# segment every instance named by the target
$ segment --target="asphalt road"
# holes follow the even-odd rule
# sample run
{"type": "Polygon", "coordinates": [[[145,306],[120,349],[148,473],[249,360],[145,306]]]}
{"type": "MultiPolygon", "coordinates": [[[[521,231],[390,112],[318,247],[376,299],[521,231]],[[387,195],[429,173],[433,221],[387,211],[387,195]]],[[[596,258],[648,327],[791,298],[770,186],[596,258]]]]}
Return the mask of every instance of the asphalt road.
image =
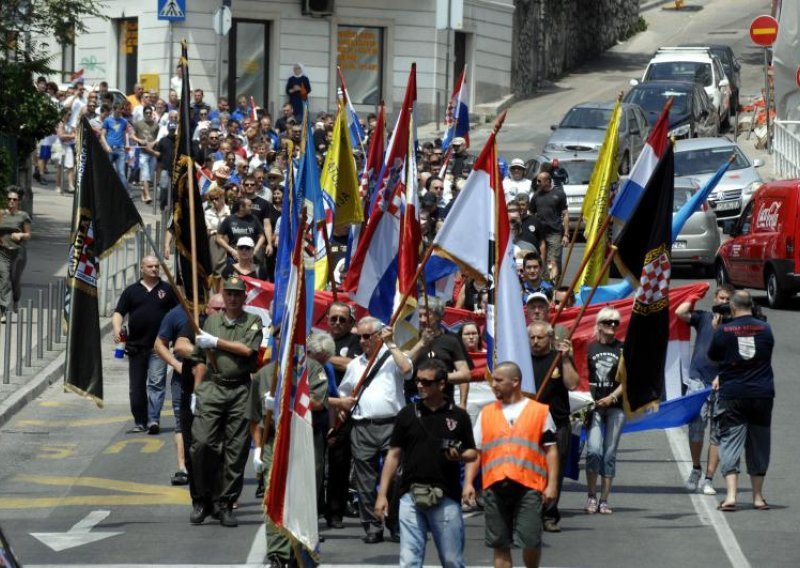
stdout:
{"type": "MultiPolygon", "coordinates": [[[[111,340],[104,338],[104,367],[107,403],[102,411],[55,385],[0,429],[0,523],[25,566],[262,566],[264,546],[261,510],[253,495],[255,487],[250,471],[239,508],[240,527],[228,530],[211,521],[198,528],[188,525],[189,501],[186,489],[169,487],[169,478],[175,468],[171,413],[163,417],[164,431],[158,436],[125,434],[131,425],[127,401],[127,367],[113,357],[111,340]]],[[[585,498],[584,482],[566,482],[561,500],[563,533],[545,536],[543,565],[565,567],[592,566],[640,567],[711,566],[797,566],[800,558],[795,545],[800,531],[800,497],[793,479],[800,441],[793,431],[800,392],[794,381],[800,348],[795,338],[799,298],[786,311],[765,310],[777,338],[774,362],[778,395],[774,413],[772,463],[764,491],[773,508],[768,513],[749,509],[746,482],[740,495],[741,511],[726,515],[715,510],[718,498],[688,494],[682,486],[689,467],[685,436],[680,430],[624,435],[620,445],[617,477],[610,502],[614,516],[588,516],[581,513],[585,498]]],[[[650,29],[556,83],[546,94],[513,106],[499,139],[502,152],[526,157],[539,149],[549,134],[549,125],[579,101],[612,99],[630,78],[637,77],[658,45],[707,39],[731,44],[743,61],[743,95],[758,93],[761,82],[760,52],[750,46],[746,31],[753,16],[768,10],[767,0],[711,0],[698,12],[672,13],[656,8],[645,13],[650,29]]],[[[397,544],[363,545],[357,520],[348,518],[344,531],[324,530],[323,557],[326,565],[397,565],[397,544]]],[[[491,552],[483,546],[483,517],[479,514],[467,517],[467,566],[490,566],[491,552]]],[[[25,277],[29,286],[44,282],[62,269],[62,256],[55,254],[40,261],[25,277]]],[[[676,273],[673,286],[693,281],[690,273],[676,273]]],[[[53,224],[52,245],[64,238],[63,230],[53,224]]],[[[439,564],[431,544],[425,563],[439,564]]]]}

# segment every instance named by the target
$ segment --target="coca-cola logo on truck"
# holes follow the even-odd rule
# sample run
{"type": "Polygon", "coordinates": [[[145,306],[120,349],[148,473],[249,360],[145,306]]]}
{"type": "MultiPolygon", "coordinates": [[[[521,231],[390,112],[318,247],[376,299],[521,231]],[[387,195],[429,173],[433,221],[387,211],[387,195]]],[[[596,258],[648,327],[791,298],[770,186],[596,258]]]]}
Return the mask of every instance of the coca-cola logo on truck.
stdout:
{"type": "Polygon", "coordinates": [[[779,217],[779,213],[782,203],[779,201],[774,201],[768,204],[764,204],[757,214],[755,226],[757,230],[766,231],[776,231],[777,229],[779,217]]]}

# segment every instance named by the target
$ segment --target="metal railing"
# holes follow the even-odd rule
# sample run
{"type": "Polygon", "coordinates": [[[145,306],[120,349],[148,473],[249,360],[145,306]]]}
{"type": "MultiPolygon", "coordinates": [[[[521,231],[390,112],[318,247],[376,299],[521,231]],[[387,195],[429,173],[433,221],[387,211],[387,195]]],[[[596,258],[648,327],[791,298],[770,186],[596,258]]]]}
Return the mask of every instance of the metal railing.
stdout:
{"type": "Polygon", "coordinates": [[[774,130],[773,154],[775,174],[778,179],[793,179],[800,178],[800,121],[774,120],[774,130]]]}
{"type": "MultiPolygon", "coordinates": [[[[47,358],[50,353],[63,350],[66,339],[66,331],[63,320],[66,285],[66,280],[62,278],[47,284],[46,293],[44,287],[37,289],[35,298],[22,302],[15,313],[8,311],[6,324],[0,324],[0,337],[2,384],[10,385],[12,369],[15,376],[21,376],[37,362],[47,358]]],[[[98,280],[98,304],[100,316],[107,317],[111,315],[116,301],[124,288],[139,279],[139,265],[142,257],[151,254],[142,231],[148,231],[160,248],[160,223],[156,222],[155,230],[149,225],[124,242],[100,263],[100,274],[98,280]]]]}

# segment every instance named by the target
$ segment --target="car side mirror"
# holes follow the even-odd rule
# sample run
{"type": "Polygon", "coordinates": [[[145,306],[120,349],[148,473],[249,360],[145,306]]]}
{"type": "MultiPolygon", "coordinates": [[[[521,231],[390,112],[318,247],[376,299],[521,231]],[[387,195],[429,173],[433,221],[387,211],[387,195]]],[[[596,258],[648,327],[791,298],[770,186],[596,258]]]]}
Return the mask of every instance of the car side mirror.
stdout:
{"type": "Polygon", "coordinates": [[[557,125],[553,124],[550,125],[550,130],[552,131],[556,131],[558,127],[557,125]]]}
{"type": "Polygon", "coordinates": [[[765,162],[761,159],[760,158],[756,158],[753,162],[753,166],[754,168],[758,168],[763,166],[765,162]]]}
{"type": "Polygon", "coordinates": [[[640,82],[636,79],[632,79],[629,81],[629,85],[633,87],[637,86],[639,83],[640,82]]]}

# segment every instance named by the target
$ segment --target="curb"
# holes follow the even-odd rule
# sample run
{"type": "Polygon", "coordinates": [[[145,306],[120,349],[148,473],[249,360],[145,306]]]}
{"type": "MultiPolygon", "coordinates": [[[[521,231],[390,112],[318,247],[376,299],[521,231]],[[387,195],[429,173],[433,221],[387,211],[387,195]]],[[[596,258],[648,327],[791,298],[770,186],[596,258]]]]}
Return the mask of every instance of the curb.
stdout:
{"type": "MultiPolygon", "coordinates": [[[[4,401],[0,405],[0,428],[4,425],[29,403],[40,395],[51,385],[64,376],[65,350],[58,354],[52,361],[4,401]]],[[[111,320],[100,326],[100,331],[101,338],[109,332],[111,325],[111,320]]]]}

